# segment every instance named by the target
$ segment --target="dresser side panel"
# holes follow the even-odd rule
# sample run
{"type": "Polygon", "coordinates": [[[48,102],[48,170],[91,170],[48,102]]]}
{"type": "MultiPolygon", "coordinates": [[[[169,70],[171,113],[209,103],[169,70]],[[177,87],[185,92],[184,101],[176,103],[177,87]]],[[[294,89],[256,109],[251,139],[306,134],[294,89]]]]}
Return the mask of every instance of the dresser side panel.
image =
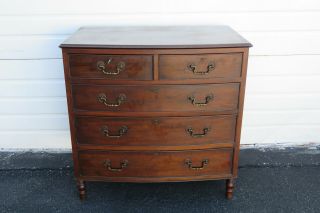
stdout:
{"type": "Polygon", "coordinates": [[[238,110],[239,108],[238,114],[236,128],[236,135],[233,159],[233,175],[235,179],[238,175],[239,154],[241,136],[242,122],[243,114],[243,110],[245,94],[246,80],[247,74],[247,70],[248,58],[249,50],[248,48],[244,50],[243,55],[242,72],[241,76],[242,80],[240,84],[240,88],[238,106],[238,110]]]}
{"type": "Polygon", "coordinates": [[[70,74],[69,55],[63,49],[62,51],[63,55],[64,73],[66,92],[67,101],[68,107],[68,113],[70,130],[71,138],[72,152],[74,168],[74,173],[75,177],[79,177],[79,169],[78,154],[76,142],[75,129],[75,123],[73,111],[73,103],[72,90],[70,80],[70,74]]]}

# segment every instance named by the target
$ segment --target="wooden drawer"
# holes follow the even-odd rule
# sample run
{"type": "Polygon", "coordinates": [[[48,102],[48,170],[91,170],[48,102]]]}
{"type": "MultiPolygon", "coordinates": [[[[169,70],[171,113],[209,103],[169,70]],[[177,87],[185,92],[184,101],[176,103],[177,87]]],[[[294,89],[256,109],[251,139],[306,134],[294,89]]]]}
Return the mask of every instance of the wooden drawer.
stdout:
{"type": "Polygon", "coordinates": [[[227,54],[211,54],[189,55],[161,55],[159,59],[159,78],[165,80],[174,80],[195,79],[230,78],[241,77],[242,57],[242,53],[229,53],[227,54]]]}
{"type": "Polygon", "coordinates": [[[214,84],[192,85],[164,85],[142,86],[119,86],[75,85],[72,86],[75,110],[81,110],[132,112],[174,112],[189,111],[193,112],[206,111],[206,112],[221,111],[236,110],[238,106],[239,83],[230,83],[226,84],[214,84]]]}
{"type": "Polygon", "coordinates": [[[70,72],[71,77],[88,78],[108,79],[131,80],[153,80],[153,60],[152,56],[146,55],[90,55],[72,54],[69,56],[70,72]]]}
{"type": "Polygon", "coordinates": [[[85,117],[81,116],[76,118],[76,135],[78,144],[108,145],[111,146],[180,146],[228,143],[233,144],[235,135],[236,115],[220,115],[218,116],[182,117],[169,117],[147,118],[127,118],[85,117]]]}
{"type": "Polygon", "coordinates": [[[179,177],[215,175],[226,175],[231,174],[232,149],[210,149],[208,150],[180,151],[147,151],[143,152],[127,151],[80,151],[78,157],[79,157],[80,175],[82,176],[97,177],[137,177],[143,178],[148,177],[179,177]]]}

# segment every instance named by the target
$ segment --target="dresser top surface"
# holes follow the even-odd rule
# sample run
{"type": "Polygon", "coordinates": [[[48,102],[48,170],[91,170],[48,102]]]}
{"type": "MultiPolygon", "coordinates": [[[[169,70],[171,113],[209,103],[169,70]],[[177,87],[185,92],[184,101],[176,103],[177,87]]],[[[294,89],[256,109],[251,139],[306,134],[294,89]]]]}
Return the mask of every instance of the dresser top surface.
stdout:
{"type": "Polygon", "coordinates": [[[59,46],[63,48],[214,48],[237,47],[251,47],[252,45],[230,27],[222,25],[215,26],[163,26],[156,27],[148,26],[132,27],[134,26],[126,27],[82,27],[59,46]]]}

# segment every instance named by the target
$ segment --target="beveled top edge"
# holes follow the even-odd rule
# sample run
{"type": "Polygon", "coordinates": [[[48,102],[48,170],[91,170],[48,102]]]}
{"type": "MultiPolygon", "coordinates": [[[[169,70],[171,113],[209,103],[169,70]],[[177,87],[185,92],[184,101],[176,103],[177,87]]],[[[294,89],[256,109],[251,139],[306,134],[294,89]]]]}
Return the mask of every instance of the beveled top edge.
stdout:
{"type": "Polygon", "coordinates": [[[216,25],[214,26],[160,26],[154,27],[150,26],[110,27],[82,27],[59,46],[62,48],[97,48],[142,49],[149,49],[154,48],[158,49],[181,48],[221,48],[244,47],[250,47],[253,45],[250,43],[230,27],[222,25],[216,25]]]}

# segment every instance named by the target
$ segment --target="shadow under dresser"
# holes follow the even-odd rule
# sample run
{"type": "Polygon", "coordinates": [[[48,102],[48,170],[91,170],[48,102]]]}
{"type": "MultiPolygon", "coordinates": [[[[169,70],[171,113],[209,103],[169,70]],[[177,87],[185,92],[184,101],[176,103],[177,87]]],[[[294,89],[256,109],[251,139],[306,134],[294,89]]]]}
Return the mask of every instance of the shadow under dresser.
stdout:
{"type": "Polygon", "coordinates": [[[226,198],[232,198],[234,182],[238,172],[238,160],[247,66],[249,48],[251,44],[227,26],[201,26],[181,27],[87,27],[81,28],[61,45],[63,57],[75,176],[77,180],[80,198],[85,198],[85,181],[142,182],[192,181],[226,179],[226,198]]]}

